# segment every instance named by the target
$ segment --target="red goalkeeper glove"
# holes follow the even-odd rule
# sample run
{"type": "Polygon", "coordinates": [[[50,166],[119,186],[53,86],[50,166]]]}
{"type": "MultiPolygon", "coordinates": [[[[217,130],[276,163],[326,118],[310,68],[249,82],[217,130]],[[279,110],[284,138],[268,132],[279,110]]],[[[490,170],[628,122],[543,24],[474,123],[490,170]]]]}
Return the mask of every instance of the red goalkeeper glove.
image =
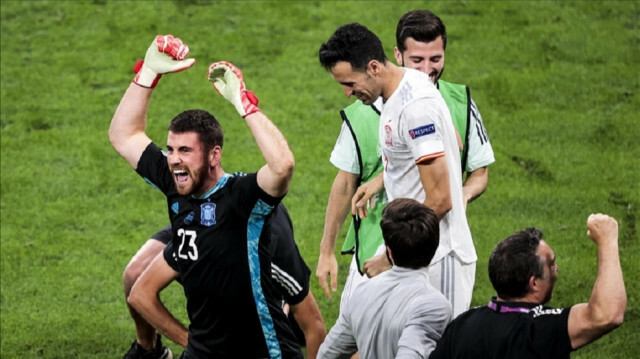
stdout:
{"type": "Polygon", "coordinates": [[[189,47],[185,44],[179,38],[175,38],[171,35],[158,35],[154,40],[148,49],[144,59],[137,62],[134,68],[135,75],[133,82],[141,86],[151,88],[155,87],[162,74],[181,71],[191,67],[195,64],[195,59],[184,59],[189,53],[189,47]]]}
{"type": "Polygon", "coordinates": [[[212,84],[218,93],[227,100],[232,103],[238,112],[243,118],[255,112],[262,111],[257,107],[258,99],[254,93],[246,89],[242,73],[239,69],[229,62],[222,61],[211,64],[208,71],[208,79],[212,84]]]}

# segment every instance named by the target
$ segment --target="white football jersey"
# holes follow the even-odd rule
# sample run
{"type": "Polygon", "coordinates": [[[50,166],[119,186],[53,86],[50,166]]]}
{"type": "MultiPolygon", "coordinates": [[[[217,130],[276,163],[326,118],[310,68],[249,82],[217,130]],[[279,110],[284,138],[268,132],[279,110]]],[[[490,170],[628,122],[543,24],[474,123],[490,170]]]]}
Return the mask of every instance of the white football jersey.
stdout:
{"type": "Polygon", "coordinates": [[[462,263],[470,263],[476,261],[477,257],[466,218],[463,202],[462,187],[461,161],[455,128],[452,122],[450,113],[443,98],[435,86],[424,73],[407,68],[398,87],[382,106],[379,134],[380,146],[383,152],[384,172],[384,185],[389,201],[398,198],[412,198],[423,203],[427,195],[421,183],[417,162],[432,158],[445,157],[449,174],[452,208],[440,222],[440,245],[431,263],[436,263],[452,250],[462,263]]]}

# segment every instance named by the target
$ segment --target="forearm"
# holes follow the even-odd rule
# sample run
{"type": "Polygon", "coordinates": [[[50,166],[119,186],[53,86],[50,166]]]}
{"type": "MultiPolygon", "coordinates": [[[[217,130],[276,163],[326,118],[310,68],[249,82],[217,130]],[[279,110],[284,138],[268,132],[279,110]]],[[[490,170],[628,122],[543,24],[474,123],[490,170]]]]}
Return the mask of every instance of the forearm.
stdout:
{"type": "Polygon", "coordinates": [[[588,305],[590,307],[592,315],[594,321],[600,323],[613,329],[622,323],[627,300],[620,262],[618,244],[616,240],[611,242],[598,246],[598,273],[588,305]]]}
{"type": "Polygon", "coordinates": [[[445,157],[439,157],[425,164],[418,165],[422,185],[426,195],[425,199],[422,203],[434,211],[440,220],[451,210],[452,206],[451,194],[450,189],[449,174],[445,157]]]}
{"type": "Polygon", "coordinates": [[[178,321],[166,308],[157,296],[147,295],[136,290],[135,285],[128,299],[129,304],[150,324],[165,336],[181,346],[186,347],[188,339],[188,332],[185,326],[178,321]]]}
{"type": "Polygon", "coordinates": [[[488,167],[481,167],[470,173],[464,183],[463,188],[463,199],[465,204],[470,203],[481,195],[486,189],[488,185],[488,167]]]}
{"type": "Polygon", "coordinates": [[[619,257],[618,242],[618,232],[617,223],[614,218],[601,214],[591,214],[587,221],[587,234],[598,246],[598,272],[592,292],[588,302],[574,305],[569,313],[568,330],[572,348],[577,349],[595,340],[620,325],[623,321],[627,300],[619,257]]]}
{"type": "Polygon", "coordinates": [[[326,330],[323,325],[322,327],[318,326],[312,330],[305,333],[305,338],[307,351],[307,359],[316,359],[320,346],[323,342],[326,335],[326,330]]]}
{"type": "Polygon", "coordinates": [[[294,166],[294,156],[285,138],[278,128],[260,111],[259,111],[246,116],[245,120],[266,162],[267,167],[272,177],[279,182],[273,189],[276,193],[269,193],[279,195],[285,194],[293,174],[294,166]]]}
{"type": "Polygon", "coordinates": [[[126,159],[133,168],[136,168],[139,156],[145,148],[151,141],[145,134],[147,111],[152,91],[153,90],[131,83],[125,93],[112,119],[108,132],[110,141],[115,150],[126,159]]]}
{"type": "Polygon", "coordinates": [[[316,301],[311,292],[310,291],[302,302],[296,305],[291,306],[292,313],[296,321],[305,335],[305,339],[307,351],[307,358],[312,359],[316,358],[319,348],[326,336],[326,329],[316,301]]]}
{"type": "Polygon", "coordinates": [[[350,200],[356,191],[355,187],[357,176],[347,172],[339,171],[333,183],[329,197],[326,211],[324,229],[323,235],[320,246],[321,253],[326,254],[334,253],[336,240],[342,225],[345,221],[350,211],[350,200]]]}
{"type": "Polygon", "coordinates": [[[441,197],[431,196],[427,195],[427,197],[423,203],[426,206],[432,209],[436,214],[439,220],[442,220],[447,213],[451,210],[451,202],[450,198],[445,197],[441,197]]]}

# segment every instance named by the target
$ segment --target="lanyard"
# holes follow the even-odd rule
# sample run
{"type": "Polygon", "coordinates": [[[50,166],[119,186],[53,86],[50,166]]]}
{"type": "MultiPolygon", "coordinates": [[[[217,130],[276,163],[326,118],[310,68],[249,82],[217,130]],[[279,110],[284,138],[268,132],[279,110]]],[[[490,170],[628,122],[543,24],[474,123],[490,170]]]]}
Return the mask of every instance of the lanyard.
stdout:
{"type": "Polygon", "coordinates": [[[510,307],[501,305],[497,303],[492,300],[490,300],[489,304],[488,302],[488,307],[497,312],[502,313],[529,313],[531,309],[530,308],[522,307],[510,307]]]}

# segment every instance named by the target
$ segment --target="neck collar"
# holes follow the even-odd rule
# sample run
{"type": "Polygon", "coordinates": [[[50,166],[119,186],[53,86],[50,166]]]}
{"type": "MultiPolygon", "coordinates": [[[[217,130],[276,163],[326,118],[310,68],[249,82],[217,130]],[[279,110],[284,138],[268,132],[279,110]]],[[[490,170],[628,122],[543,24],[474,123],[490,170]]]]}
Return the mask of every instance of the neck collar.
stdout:
{"type": "Polygon", "coordinates": [[[207,198],[225,185],[227,181],[231,176],[230,174],[224,173],[222,177],[217,181],[213,188],[209,189],[208,191],[203,194],[199,196],[194,196],[192,195],[193,198],[200,199],[205,199],[207,198]]]}
{"type": "Polygon", "coordinates": [[[498,301],[496,297],[492,297],[487,306],[491,309],[497,312],[502,313],[529,313],[537,304],[533,303],[523,302],[506,302],[498,301]]]}

